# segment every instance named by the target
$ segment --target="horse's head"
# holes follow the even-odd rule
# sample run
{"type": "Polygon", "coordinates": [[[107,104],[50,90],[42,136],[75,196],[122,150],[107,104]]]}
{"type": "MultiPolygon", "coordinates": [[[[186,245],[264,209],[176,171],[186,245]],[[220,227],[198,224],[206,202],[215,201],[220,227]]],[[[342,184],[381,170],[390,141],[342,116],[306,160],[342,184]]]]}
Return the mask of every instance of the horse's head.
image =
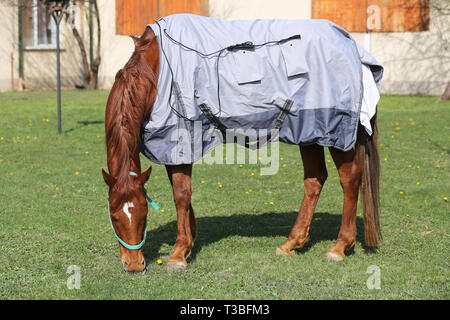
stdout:
{"type": "Polygon", "coordinates": [[[147,215],[148,210],[146,193],[144,185],[148,179],[150,175],[152,167],[144,172],[139,174],[131,172],[125,185],[121,186],[118,182],[120,177],[115,177],[102,170],[103,176],[106,183],[109,187],[109,211],[111,223],[114,232],[119,243],[122,264],[124,269],[129,272],[142,272],[145,268],[145,261],[143,253],[143,247],[146,235],[147,215]]]}
{"type": "Polygon", "coordinates": [[[102,170],[104,179],[109,188],[109,204],[111,223],[120,247],[121,259],[125,270],[131,272],[139,272],[145,269],[145,261],[142,250],[146,232],[147,201],[144,186],[150,175],[151,167],[146,171],[141,173],[141,168],[139,155],[141,148],[141,131],[142,121],[148,116],[156,96],[159,62],[158,43],[151,28],[147,27],[141,37],[132,37],[135,45],[135,50],[127,63],[117,74],[107,102],[105,117],[106,145],[109,174],[102,170]]]}

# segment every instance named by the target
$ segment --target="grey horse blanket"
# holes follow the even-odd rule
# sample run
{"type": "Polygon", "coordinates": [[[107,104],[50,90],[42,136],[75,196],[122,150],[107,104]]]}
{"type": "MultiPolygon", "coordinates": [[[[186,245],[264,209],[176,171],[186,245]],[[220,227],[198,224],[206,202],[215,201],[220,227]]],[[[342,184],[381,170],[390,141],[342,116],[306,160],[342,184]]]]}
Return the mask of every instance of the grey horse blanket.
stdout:
{"type": "Polygon", "coordinates": [[[245,135],[244,144],[249,147],[251,142],[261,142],[255,146],[260,148],[266,141],[279,141],[291,144],[304,145],[316,144],[346,151],[352,148],[355,144],[364,90],[362,72],[363,65],[370,69],[375,84],[380,82],[383,72],[382,66],[353,40],[350,34],[337,25],[327,20],[234,20],[230,21],[187,14],[179,14],[162,18],[150,25],[158,39],[160,60],[157,96],[149,117],[143,124],[143,152],[151,161],[162,164],[174,164],[193,163],[214,147],[225,142],[226,133],[233,131],[237,137],[245,135]]]}

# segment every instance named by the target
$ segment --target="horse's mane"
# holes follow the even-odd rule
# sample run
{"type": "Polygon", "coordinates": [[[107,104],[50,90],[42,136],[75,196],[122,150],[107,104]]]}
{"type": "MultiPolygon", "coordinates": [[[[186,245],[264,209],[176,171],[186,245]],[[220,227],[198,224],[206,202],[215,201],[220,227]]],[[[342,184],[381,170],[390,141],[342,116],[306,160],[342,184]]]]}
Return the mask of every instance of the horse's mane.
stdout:
{"type": "MultiPolygon", "coordinates": [[[[115,81],[108,99],[105,121],[107,149],[108,155],[108,164],[113,163],[119,166],[113,170],[116,174],[117,181],[115,185],[117,190],[121,194],[120,198],[124,201],[128,200],[132,189],[132,181],[129,174],[130,167],[132,159],[139,168],[139,155],[141,122],[146,115],[143,113],[148,109],[146,105],[149,100],[150,89],[152,85],[156,87],[157,78],[155,73],[144,56],[150,45],[155,37],[143,37],[147,31],[140,38],[132,37],[135,43],[135,49],[131,57],[124,67],[116,73],[115,81]]],[[[109,168],[111,174],[112,168],[109,168]]]]}

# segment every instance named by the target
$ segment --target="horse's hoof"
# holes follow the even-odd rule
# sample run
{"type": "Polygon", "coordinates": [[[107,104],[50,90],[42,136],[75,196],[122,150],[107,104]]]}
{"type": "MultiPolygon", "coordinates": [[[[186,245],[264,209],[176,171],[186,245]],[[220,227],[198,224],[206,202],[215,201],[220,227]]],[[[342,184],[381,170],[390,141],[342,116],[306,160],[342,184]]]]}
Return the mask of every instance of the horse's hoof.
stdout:
{"type": "Polygon", "coordinates": [[[169,270],[184,271],[186,270],[188,266],[187,263],[178,261],[169,261],[168,263],[167,261],[166,269],[169,270]]]}
{"type": "Polygon", "coordinates": [[[287,253],[279,248],[278,246],[275,253],[276,255],[291,256],[295,254],[295,251],[291,250],[290,249],[289,253],[287,253]]]}
{"type": "Polygon", "coordinates": [[[326,257],[329,260],[336,261],[340,261],[344,260],[344,257],[341,256],[335,253],[329,252],[327,252],[326,257]]]}

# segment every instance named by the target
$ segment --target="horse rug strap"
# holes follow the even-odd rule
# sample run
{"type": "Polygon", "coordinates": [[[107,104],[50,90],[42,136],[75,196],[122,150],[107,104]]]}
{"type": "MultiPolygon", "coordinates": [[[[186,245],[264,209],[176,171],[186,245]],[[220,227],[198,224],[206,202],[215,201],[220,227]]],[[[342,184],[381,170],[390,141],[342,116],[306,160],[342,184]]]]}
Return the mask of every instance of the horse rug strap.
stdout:
{"type": "Polygon", "coordinates": [[[382,78],[383,68],[370,54],[358,45],[347,31],[327,20],[225,20],[188,14],[178,14],[162,18],[150,25],[158,40],[160,59],[157,94],[150,116],[143,124],[143,153],[153,162],[172,165],[195,162],[211,149],[224,142],[224,132],[234,131],[236,136],[245,135],[245,147],[256,146],[248,142],[257,141],[256,147],[261,148],[268,141],[278,141],[299,145],[317,144],[346,151],[354,146],[359,123],[366,127],[370,135],[370,118],[375,113],[377,86],[382,78]],[[277,132],[276,138],[269,132],[277,132]]]}

